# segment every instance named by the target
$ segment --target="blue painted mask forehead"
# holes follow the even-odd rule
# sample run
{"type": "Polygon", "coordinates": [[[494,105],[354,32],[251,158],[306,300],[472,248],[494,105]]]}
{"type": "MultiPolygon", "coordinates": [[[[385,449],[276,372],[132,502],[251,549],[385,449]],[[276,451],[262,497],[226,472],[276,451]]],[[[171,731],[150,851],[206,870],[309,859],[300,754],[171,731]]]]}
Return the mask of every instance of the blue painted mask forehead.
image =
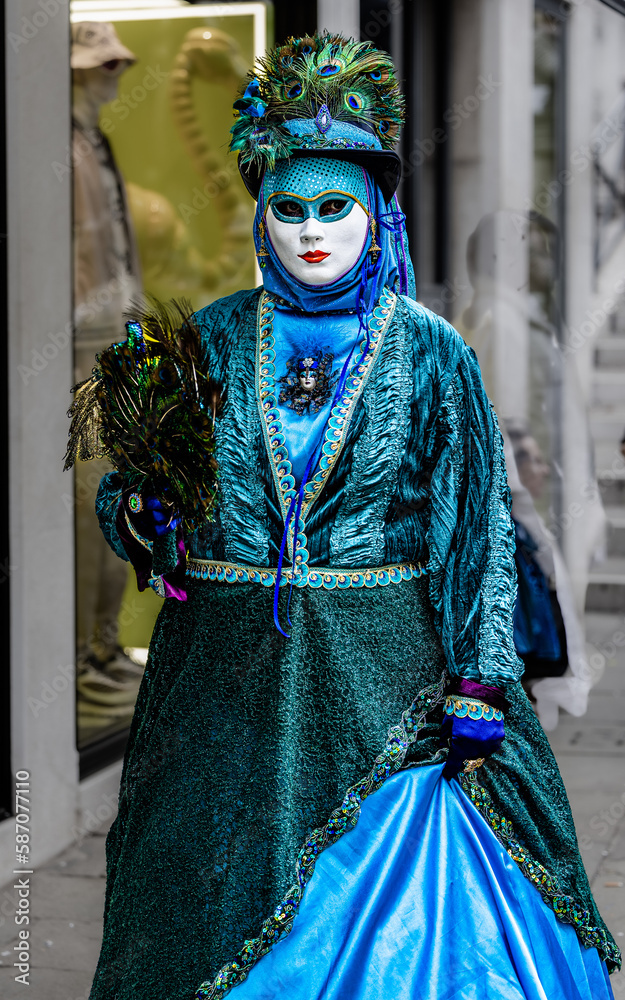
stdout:
{"type": "Polygon", "coordinates": [[[278,191],[287,191],[305,198],[313,198],[327,190],[335,190],[342,191],[357,199],[365,206],[369,205],[365,174],[362,168],[345,160],[323,157],[295,157],[290,160],[277,161],[275,172],[266,171],[263,180],[263,194],[265,205],[272,193],[278,191]]]}

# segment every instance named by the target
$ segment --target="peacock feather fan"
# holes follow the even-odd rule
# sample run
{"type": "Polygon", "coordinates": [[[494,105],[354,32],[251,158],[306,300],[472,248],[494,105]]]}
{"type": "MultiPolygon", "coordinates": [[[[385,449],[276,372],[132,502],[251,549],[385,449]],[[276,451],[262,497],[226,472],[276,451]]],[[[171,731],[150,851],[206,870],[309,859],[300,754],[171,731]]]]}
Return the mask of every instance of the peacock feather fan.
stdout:
{"type": "Polygon", "coordinates": [[[211,519],[216,504],[218,471],[214,455],[214,428],[223,400],[222,387],[203,370],[201,333],[191,320],[192,308],[186,301],[173,301],[166,304],[151,299],[148,304],[133,308],[132,319],[126,324],[127,340],[114,344],[98,355],[91,377],[74,387],[74,400],[68,412],[71,422],[64,468],[69,469],[76,461],[107,457],[124,479],[124,485],[156,496],[164,505],[175,509],[187,530],[192,530],[211,519]]]}
{"type": "Polygon", "coordinates": [[[258,60],[254,71],[249,74],[247,85],[234,106],[236,119],[231,131],[231,150],[239,152],[241,165],[253,164],[274,170],[277,159],[288,158],[302,146],[302,137],[292,135],[283,123],[296,119],[314,119],[325,104],[333,121],[350,123],[374,133],[383,149],[391,149],[398,138],[405,115],[405,103],[397,83],[393,63],[389,55],[368,42],[359,42],[333,34],[324,33],[298,39],[291,38],[258,60]]]}

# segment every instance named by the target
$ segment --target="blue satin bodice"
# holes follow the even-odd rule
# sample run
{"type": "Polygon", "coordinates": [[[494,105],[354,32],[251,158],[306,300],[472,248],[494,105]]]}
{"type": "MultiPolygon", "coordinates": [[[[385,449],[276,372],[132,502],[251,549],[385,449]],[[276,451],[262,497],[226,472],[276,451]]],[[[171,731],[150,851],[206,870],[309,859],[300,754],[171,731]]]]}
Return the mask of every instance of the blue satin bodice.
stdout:
{"type": "MultiPolygon", "coordinates": [[[[359,330],[359,320],[355,313],[343,313],[321,316],[316,323],[317,332],[311,337],[310,318],[279,305],[275,309],[273,329],[276,346],[276,368],[279,373],[285,373],[288,360],[296,357],[300,358],[317,350],[328,351],[333,355],[332,373],[336,380],[352,351],[357,345],[359,330]]],[[[323,432],[330,415],[333,393],[318,412],[299,414],[287,405],[281,406],[281,417],[297,484],[299,484],[304,474],[308,460],[323,432]]]]}

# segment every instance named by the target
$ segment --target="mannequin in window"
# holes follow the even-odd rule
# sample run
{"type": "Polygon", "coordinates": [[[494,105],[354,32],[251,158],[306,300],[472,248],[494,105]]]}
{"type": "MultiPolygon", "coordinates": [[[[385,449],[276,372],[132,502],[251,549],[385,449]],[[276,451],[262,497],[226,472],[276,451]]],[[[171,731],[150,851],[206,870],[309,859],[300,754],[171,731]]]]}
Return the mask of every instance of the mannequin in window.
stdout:
{"type": "MultiPolygon", "coordinates": [[[[89,376],[97,354],[123,331],[122,313],[141,289],[139,263],[124,183],[107,139],[98,125],[101,106],[115,98],[120,75],[137,59],[119,40],[112,24],[86,21],[72,24],[73,131],[72,136],[74,222],[74,267],[75,377],[78,382],[89,376]]],[[[118,619],[127,576],[126,569],[103,542],[93,507],[99,476],[110,467],[103,461],[96,467],[82,465],[77,468],[76,506],[77,630],[79,688],[86,699],[106,705],[134,700],[140,672],[118,646],[118,619]]]]}

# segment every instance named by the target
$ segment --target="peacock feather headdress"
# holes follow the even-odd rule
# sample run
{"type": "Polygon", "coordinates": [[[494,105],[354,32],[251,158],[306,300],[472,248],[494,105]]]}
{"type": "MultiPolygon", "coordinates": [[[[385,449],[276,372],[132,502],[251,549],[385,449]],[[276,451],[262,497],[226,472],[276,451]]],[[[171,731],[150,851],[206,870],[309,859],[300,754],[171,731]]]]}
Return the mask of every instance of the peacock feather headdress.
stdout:
{"type": "Polygon", "coordinates": [[[231,150],[238,152],[241,174],[252,194],[257,195],[258,180],[266,169],[273,170],[277,161],[296,155],[337,155],[362,161],[375,159],[383,169],[399,175],[399,160],[392,151],[405,117],[405,103],[397,83],[394,66],[390,56],[369,42],[359,42],[334,34],[325,33],[286,41],[259,59],[243,93],[234,104],[236,119],[231,131],[231,150]]]}

